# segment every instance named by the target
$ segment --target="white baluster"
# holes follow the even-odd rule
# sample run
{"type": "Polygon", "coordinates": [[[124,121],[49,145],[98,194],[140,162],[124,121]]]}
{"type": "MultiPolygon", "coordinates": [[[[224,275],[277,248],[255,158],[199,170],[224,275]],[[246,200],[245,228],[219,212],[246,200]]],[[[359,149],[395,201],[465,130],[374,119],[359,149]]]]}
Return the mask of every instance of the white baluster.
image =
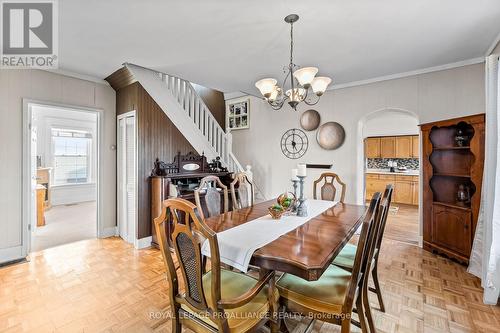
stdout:
{"type": "Polygon", "coordinates": [[[193,100],[194,102],[194,93],[193,89],[190,84],[189,87],[189,112],[191,119],[192,117],[193,122],[195,122],[194,105],[193,100]]]}
{"type": "MultiPolygon", "coordinates": [[[[197,103],[198,107],[198,113],[199,119],[204,119],[202,118],[203,112],[201,103],[201,99],[198,99],[197,103]]],[[[203,123],[201,120],[200,122],[199,128],[201,131],[203,127],[203,123]]]]}
{"type": "Polygon", "coordinates": [[[198,129],[199,129],[199,120],[198,105],[196,95],[196,93],[193,97],[193,119],[195,120],[195,124],[198,129]]]}

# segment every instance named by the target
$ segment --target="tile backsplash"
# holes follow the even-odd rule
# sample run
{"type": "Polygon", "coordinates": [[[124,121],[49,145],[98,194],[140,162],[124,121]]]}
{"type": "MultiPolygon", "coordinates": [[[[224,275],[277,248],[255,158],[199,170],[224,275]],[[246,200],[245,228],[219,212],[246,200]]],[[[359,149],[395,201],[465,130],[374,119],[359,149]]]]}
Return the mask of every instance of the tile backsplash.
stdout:
{"type": "Polygon", "coordinates": [[[419,170],[419,159],[417,158],[367,158],[367,169],[388,169],[388,161],[393,161],[397,162],[398,167],[402,166],[406,166],[407,169],[412,170],[419,170]]]}

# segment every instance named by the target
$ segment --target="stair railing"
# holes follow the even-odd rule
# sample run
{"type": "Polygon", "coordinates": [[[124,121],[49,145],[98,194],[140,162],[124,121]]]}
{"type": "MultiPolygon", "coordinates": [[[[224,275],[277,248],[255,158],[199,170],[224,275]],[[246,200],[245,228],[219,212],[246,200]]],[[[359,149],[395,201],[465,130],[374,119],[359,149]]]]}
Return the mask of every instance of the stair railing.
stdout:
{"type": "Polygon", "coordinates": [[[202,99],[189,81],[164,73],[158,72],[158,75],[165,84],[167,88],[177,100],[187,115],[206,139],[225,165],[230,166],[232,171],[240,172],[244,169],[236,169],[233,167],[240,167],[239,163],[235,163],[235,159],[234,155],[230,157],[231,149],[231,137],[230,133],[226,134],[202,99]]]}

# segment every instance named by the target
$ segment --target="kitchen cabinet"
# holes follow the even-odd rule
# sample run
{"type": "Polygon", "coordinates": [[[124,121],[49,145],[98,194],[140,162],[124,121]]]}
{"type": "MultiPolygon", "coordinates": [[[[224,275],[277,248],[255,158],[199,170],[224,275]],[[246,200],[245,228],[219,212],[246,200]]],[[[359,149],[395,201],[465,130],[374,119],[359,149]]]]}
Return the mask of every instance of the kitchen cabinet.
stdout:
{"type": "Polygon", "coordinates": [[[412,137],[410,136],[397,136],[399,137],[395,137],[395,157],[398,158],[408,158],[412,157],[412,137]]]}
{"type": "Polygon", "coordinates": [[[396,203],[413,204],[413,189],[412,182],[410,181],[403,181],[399,180],[395,182],[394,195],[394,202],[396,203]]]}
{"type": "Polygon", "coordinates": [[[414,205],[418,205],[419,203],[419,184],[418,180],[413,182],[412,183],[412,204],[414,205]]]}
{"type": "Polygon", "coordinates": [[[410,137],[412,138],[412,144],[411,157],[414,158],[419,158],[419,137],[418,135],[410,137]]]}
{"type": "Polygon", "coordinates": [[[406,136],[398,136],[376,137],[370,137],[365,139],[365,158],[419,158],[419,135],[408,135],[406,136]]]}
{"type": "Polygon", "coordinates": [[[366,173],[366,184],[365,199],[368,200],[372,197],[375,192],[384,192],[386,185],[393,184],[394,188],[394,192],[392,202],[402,204],[415,205],[419,205],[419,197],[418,193],[419,187],[419,177],[414,175],[394,174],[386,174],[366,173]]]}
{"type": "Polygon", "coordinates": [[[380,154],[381,158],[394,158],[395,156],[396,151],[395,142],[395,137],[381,137],[380,140],[380,154]]]}
{"type": "Polygon", "coordinates": [[[365,156],[368,158],[380,158],[380,138],[366,138],[365,141],[365,156]]]}

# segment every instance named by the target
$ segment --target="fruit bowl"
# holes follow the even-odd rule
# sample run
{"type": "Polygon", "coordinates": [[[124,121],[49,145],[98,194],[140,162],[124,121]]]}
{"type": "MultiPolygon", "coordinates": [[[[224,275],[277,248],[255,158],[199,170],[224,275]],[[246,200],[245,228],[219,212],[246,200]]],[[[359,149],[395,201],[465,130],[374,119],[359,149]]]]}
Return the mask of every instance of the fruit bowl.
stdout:
{"type": "Polygon", "coordinates": [[[295,205],[296,201],[296,197],[293,193],[289,192],[286,192],[282,194],[277,198],[277,203],[285,209],[285,211],[288,211],[292,209],[295,205]]]}
{"type": "Polygon", "coordinates": [[[270,214],[273,219],[280,219],[284,212],[285,214],[286,210],[282,205],[276,204],[268,208],[270,214]]]}

